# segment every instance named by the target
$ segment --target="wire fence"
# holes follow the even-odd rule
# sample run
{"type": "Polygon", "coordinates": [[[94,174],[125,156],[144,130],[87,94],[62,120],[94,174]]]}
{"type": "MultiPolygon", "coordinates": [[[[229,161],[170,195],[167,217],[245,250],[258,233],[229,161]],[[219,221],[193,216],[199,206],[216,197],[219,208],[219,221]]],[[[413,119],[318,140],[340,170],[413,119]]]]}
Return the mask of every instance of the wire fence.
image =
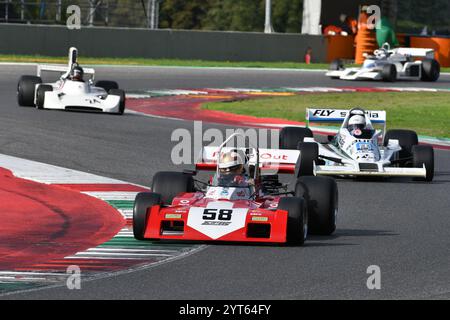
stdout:
{"type": "MultiPolygon", "coordinates": [[[[150,1],[102,0],[54,0],[50,1],[38,0],[31,1],[23,0],[0,0],[0,22],[34,24],[57,24],[64,25],[72,12],[67,12],[68,6],[77,5],[81,10],[81,24],[88,26],[106,26],[129,27],[135,28],[144,27],[150,27],[150,22],[149,17],[153,14],[151,5],[154,0],[150,1]]],[[[158,1],[153,2],[158,3],[158,1]]]]}

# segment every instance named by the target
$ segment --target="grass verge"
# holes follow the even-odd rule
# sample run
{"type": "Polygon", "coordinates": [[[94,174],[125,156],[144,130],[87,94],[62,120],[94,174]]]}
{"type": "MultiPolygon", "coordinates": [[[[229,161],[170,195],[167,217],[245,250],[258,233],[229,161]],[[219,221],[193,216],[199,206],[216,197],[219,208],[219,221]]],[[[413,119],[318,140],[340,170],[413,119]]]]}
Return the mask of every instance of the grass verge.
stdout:
{"type": "MultiPolygon", "coordinates": [[[[91,65],[126,65],[149,66],[174,66],[197,67],[237,67],[258,68],[301,69],[327,69],[329,64],[310,64],[291,62],[242,62],[220,61],[187,60],[167,59],[124,58],[96,58],[82,57],[82,55],[79,59],[80,64],[91,65]]],[[[67,63],[67,57],[32,56],[24,55],[0,55],[0,62],[11,62],[34,63],[44,63],[63,64],[67,63]]]]}
{"type": "Polygon", "coordinates": [[[416,131],[421,135],[450,138],[450,93],[443,92],[437,93],[420,92],[414,93],[399,92],[385,93],[342,93],[306,94],[287,97],[276,97],[229,102],[214,102],[205,104],[202,108],[210,110],[218,110],[243,115],[278,118],[303,122],[305,121],[305,109],[312,106],[320,107],[348,109],[354,107],[362,107],[369,110],[387,110],[387,125],[388,129],[398,128],[411,129],[416,131]]]}

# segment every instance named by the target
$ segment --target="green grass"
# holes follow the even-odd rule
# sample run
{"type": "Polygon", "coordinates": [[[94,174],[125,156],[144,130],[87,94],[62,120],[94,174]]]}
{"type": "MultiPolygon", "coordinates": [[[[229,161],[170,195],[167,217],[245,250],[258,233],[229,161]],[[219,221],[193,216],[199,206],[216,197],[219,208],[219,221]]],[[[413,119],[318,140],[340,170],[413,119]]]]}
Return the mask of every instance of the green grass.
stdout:
{"type": "MultiPolygon", "coordinates": [[[[308,64],[297,62],[262,62],[252,61],[244,62],[222,61],[189,60],[171,59],[157,59],[135,58],[113,58],[109,57],[101,58],[79,57],[80,64],[91,65],[120,65],[143,66],[162,66],[185,67],[231,67],[254,68],[296,69],[319,69],[328,70],[329,64],[324,63],[318,63],[308,64]]],[[[0,55],[0,62],[12,62],[35,63],[67,64],[67,57],[55,57],[35,55],[36,56],[26,55],[0,55]]],[[[450,72],[450,68],[441,68],[441,72],[450,72]]],[[[347,67],[354,67],[359,65],[347,65],[347,67]]]]}
{"type": "Polygon", "coordinates": [[[412,93],[396,92],[394,93],[344,93],[306,94],[287,97],[282,97],[246,100],[233,102],[214,102],[205,104],[203,108],[211,110],[218,110],[238,114],[259,117],[270,117],[305,122],[305,109],[309,107],[323,107],[348,109],[354,107],[362,107],[369,110],[387,110],[387,128],[400,128],[416,130],[421,135],[450,138],[450,92],[430,93],[412,93]]]}
{"type": "MultiPolygon", "coordinates": [[[[242,62],[220,61],[187,60],[169,59],[156,59],[134,58],[98,58],[80,57],[79,60],[80,64],[91,65],[126,65],[149,66],[175,66],[198,67],[237,67],[260,68],[278,68],[282,69],[289,68],[316,69],[327,69],[329,64],[310,64],[291,62],[242,62]]],[[[67,63],[67,57],[59,57],[18,55],[0,55],[0,62],[17,62],[40,63],[53,63],[57,64],[62,63],[67,63]]]]}

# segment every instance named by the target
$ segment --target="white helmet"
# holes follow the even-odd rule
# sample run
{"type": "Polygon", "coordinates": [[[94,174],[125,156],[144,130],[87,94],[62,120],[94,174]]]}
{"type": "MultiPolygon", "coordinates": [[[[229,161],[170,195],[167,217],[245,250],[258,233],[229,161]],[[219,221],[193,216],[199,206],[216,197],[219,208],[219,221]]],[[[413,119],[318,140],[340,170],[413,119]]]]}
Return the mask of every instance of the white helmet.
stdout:
{"type": "Polygon", "coordinates": [[[353,115],[349,120],[348,125],[349,129],[353,130],[356,129],[364,129],[366,125],[366,121],[364,116],[362,115],[353,115]]]}
{"type": "Polygon", "coordinates": [[[238,174],[242,173],[243,167],[244,167],[244,163],[243,156],[236,150],[232,150],[230,151],[221,153],[219,157],[219,161],[218,164],[220,172],[225,174],[230,173],[238,173],[238,174]]]}

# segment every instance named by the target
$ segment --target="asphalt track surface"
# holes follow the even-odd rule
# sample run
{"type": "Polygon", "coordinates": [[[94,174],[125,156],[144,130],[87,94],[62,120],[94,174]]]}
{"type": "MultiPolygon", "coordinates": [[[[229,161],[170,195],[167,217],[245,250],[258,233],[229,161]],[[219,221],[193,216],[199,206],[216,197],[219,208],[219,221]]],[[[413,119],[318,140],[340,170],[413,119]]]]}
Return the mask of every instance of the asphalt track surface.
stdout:
{"type": "MultiPolygon", "coordinates": [[[[436,151],[436,180],[430,184],[401,180],[378,182],[339,180],[340,207],[337,233],[328,237],[310,237],[304,247],[229,245],[210,245],[203,250],[186,258],[144,270],[82,283],[82,289],[73,291],[61,287],[15,294],[2,297],[8,299],[243,299],[372,299],[424,298],[450,299],[450,214],[450,152],[436,151]],[[381,268],[381,290],[367,290],[367,267],[376,264],[381,268]]],[[[149,185],[153,174],[161,170],[179,169],[170,164],[170,154],[173,144],[170,140],[171,132],[177,128],[193,129],[192,123],[127,114],[123,117],[110,115],[45,111],[17,107],[15,94],[16,82],[20,75],[34,73],[34,68],[24,67],[0,66],[0,153],[21,157],[145,185],[149,185]]],[[[328,80],[321,73],[309,72],[242,71],[168,68],[97,68],[98,78],[116,79],[125,90],[218,87],[345,86],[383,86],[387,84],[370,82],[345,82],[328,80]]],[[[421,86],[450,88],[450,76],[443,76],[439,83],[399,82],[394,86],[421,86]]],[[[215,127],[221,129],[226,127],[204,124],[204,128],[215,127]]]]}

